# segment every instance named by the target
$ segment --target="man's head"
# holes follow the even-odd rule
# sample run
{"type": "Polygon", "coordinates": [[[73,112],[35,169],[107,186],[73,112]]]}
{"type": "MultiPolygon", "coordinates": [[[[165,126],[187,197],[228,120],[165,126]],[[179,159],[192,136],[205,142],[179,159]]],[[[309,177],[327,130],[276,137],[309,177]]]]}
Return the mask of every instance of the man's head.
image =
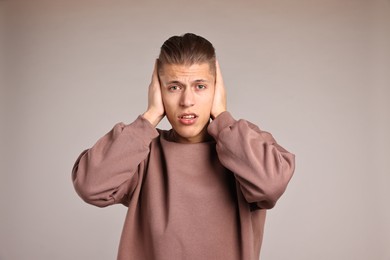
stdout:
{"type": "Polygon", "coordinates": [[[216,61],[214,48],[210,42],[199,36],[187,33],[182,36],[174,36],[168,39],[162,46],[157,65],[158,67],[162,98],[166,115],[174,130],[177,135],[178,141],[190,143],[203,142],[207,137],[207,126],[209,122],[211,109],[214,95],[216,71],[216,61]]]}
{"type": "Polygon", "coordinates": [[[206,39],[200,36],[191,33],[187,33],[181,36],[173,36],[166,40],[162,46],[158,60],[158,64],[159,72],[163,69],[164,65],[189,65],[207,63],[209,64],[211,73],[215,75],[216,68],[215,64],[216,60],[215,50],[212,44],[206,39]]]}

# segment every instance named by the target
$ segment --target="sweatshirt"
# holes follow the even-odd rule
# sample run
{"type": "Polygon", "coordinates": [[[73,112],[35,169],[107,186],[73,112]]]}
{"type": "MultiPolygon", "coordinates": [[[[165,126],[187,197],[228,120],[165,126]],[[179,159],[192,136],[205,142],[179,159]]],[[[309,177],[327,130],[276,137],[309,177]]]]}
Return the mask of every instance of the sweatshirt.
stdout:
{"type": "Polygon", "coordinates": [[[224,112],[208,124],[207,131],[214,139],[206,142],[191,144],[176,143],[173,138],[174,130],[162,130],[154,128],[146,119],[140,116],[131,124],[118,123],[91,148],[82,152],[75,163],[72,173],[73,184],[78,194],[85,202],[101,207],[117,204],[122,204],[128,207],[118,250],[118,260],[174,260],[178,259],[199,260],[215,259],[232,260],[258,260],[263,236],[266,210],[272,208],[285,190],[295,168],[295,156],[278,145],[270,133],[261,130],[253,124],[245,120],[235,120],[229,112],[224,112]]]}

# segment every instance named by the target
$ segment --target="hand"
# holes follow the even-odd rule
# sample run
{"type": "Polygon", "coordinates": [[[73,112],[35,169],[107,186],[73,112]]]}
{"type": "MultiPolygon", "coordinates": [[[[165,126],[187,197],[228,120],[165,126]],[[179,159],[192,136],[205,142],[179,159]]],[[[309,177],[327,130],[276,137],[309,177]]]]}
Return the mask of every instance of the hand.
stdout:
{"type": "Polygon", "coordinates": [[[161,88],[158,76],[157,59],[155,62],[154,69],[150,85],[149,84],[148,97],[148,106],[147,110],[143,115],[143,117],[149,121],[155,128],[158,124],[163,118],[165,114],[165,110],[163,104],[161,93],[161,88]]]}
{"type": "Polygon", "coordinates": [[[225,111],[226,111],[226,93],[224,84],[220,68],[219,63],[220,62],[216,61],[216,79],[214,96],[213,103],[211,110],[211,117],[213,120],[220,114],[225,111]]]}

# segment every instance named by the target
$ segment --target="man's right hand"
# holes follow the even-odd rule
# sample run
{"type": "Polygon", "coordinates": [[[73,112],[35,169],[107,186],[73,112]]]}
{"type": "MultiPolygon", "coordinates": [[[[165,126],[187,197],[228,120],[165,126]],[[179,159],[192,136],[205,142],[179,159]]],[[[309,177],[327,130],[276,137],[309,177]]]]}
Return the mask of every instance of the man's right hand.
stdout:
{"type": "Polygon", "coordinates": [[[154,69],[150,85],[149,84],[148,97],[148,106],[147,110],[143,115],[143,117],[149,121],[155,128],[161,120],[162,120],[165,115],[165,110],[163,104],[161,93],[161,88],[158,76],[157,59],[155,62],[154,69]]]}

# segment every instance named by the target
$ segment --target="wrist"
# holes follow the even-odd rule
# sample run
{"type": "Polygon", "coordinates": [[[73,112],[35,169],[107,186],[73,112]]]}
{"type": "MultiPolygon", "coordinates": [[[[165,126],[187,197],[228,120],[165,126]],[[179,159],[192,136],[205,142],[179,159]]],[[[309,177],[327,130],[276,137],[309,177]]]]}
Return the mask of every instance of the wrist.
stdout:
{"type": "Polygon", "coordinates": [[[141,115],[147,120],[148,120],[155,128],[162,119],[163,117],[163,115],[159,115],[150,110],[147,110],[146,112],[141,115]]]}
{"type": "Polygon", "coordinates": [[[211,113],[211,116],[212,120],[216,120],[214,119],[216,118],[221,114],[226,111],[226,109],[223,109],[219,110],[216,112],[211,113]]]}

